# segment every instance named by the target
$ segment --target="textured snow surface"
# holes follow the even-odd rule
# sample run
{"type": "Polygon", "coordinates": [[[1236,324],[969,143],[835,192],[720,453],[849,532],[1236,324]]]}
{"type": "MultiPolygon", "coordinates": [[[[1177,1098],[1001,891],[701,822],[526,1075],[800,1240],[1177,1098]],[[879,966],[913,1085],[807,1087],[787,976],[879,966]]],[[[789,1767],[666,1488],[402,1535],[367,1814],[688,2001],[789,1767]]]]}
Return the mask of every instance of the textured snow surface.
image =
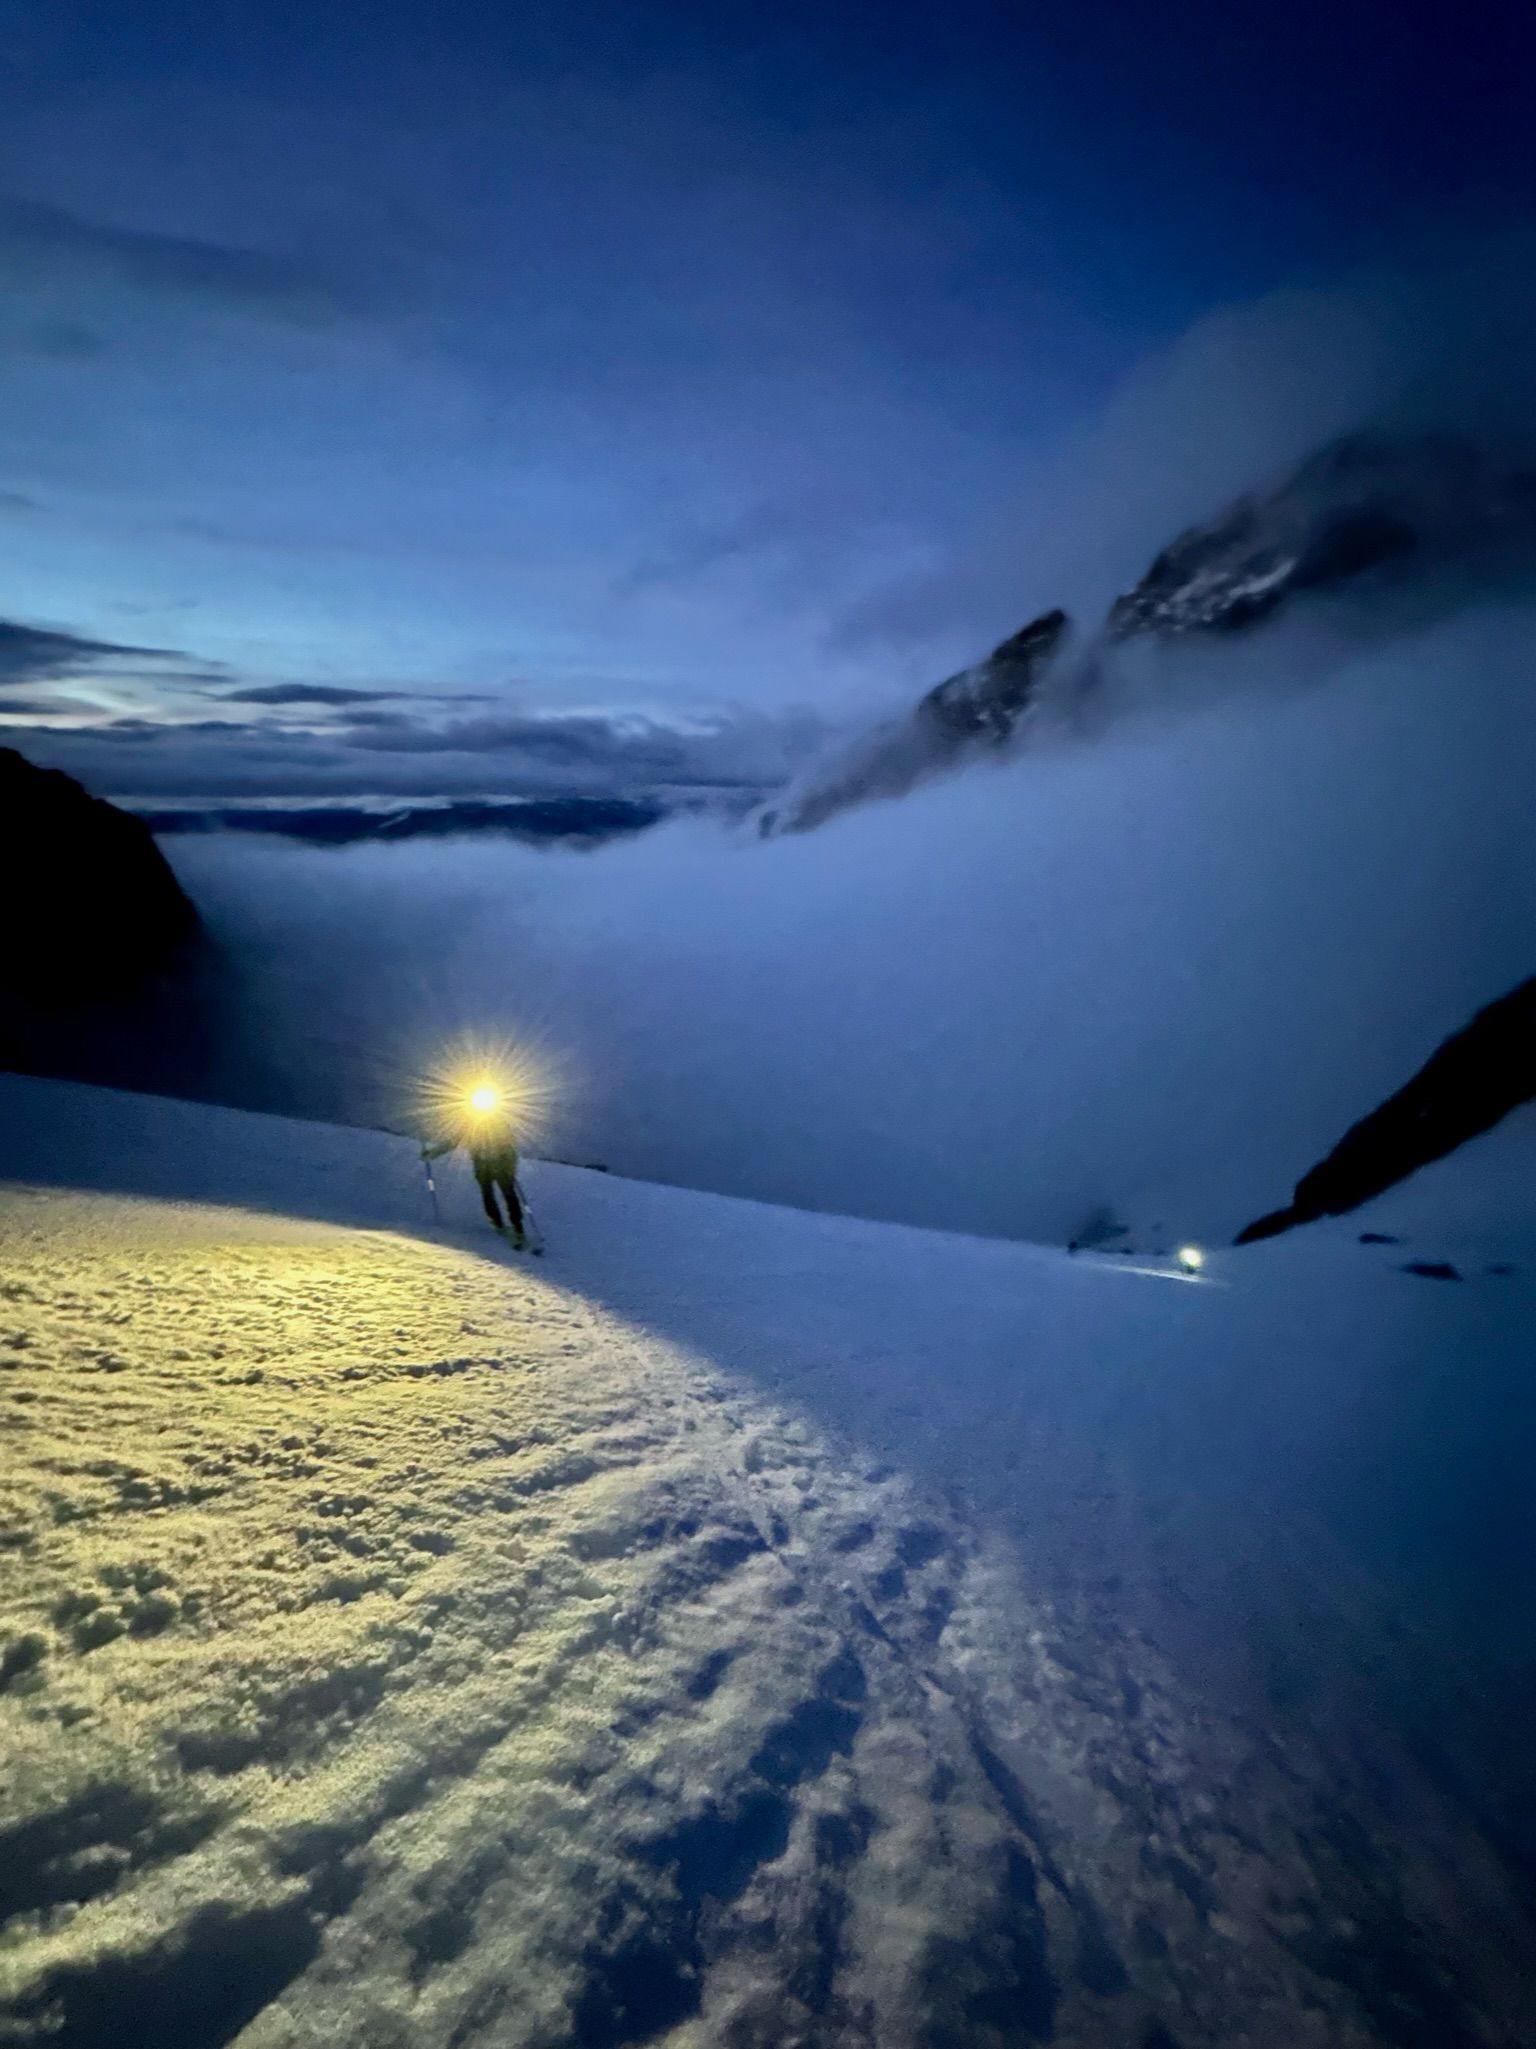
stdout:
{"type": "MultiPolygon", "coordinates": [[[[535,1164],[527,1178],[552,1254],[517,1262],[476,1224],[474,1188],[450,1170],[435,1231],[412,1147],[388,1137],[4,1077],[0,1085],[0,2043],[8,2045],[740,2045],[1448,2045],[1536,2039],[1528,1924],[1472,1748],[1438,1771],[1406,1704],[1431,1699],[1443,1741],[1465,1661],[1499,1675],[1442,1550],[1422,1568],[1383,1475],[1379,1426],[1408,1386],[1415,1414],[1485,1378],[1510,1392],[1532,1296],[1520,1273],[1443,1284],[1402,1275],[1402,1253],[1335,1232],[1214,1264],[1213,1279],[704,1197],[535,1164]],[[1433,1585],[1463,1631],[1447,1657],[1426,1647],[1433,1585]]],[[[1468,1500],[1442,1487],[1429,1518],[1437,1532],[1516,1514],[1531,1433],[1506,1399],[1468,1500]]],[[[1390,1450],[1418,1504],[1433,1467],[1418,1438],[1390,1450]]],[[[1527,1616],[1507,1598],[1496,1635],[1507,1658],[1527,1616]]]]}

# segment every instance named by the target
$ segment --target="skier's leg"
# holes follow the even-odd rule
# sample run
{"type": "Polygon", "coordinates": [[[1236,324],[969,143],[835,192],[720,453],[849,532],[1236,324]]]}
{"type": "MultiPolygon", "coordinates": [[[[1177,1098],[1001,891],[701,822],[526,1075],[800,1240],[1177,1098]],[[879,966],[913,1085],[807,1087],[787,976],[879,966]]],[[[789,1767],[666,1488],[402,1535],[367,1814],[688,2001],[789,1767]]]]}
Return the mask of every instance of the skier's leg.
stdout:
{"type": "Polygon", "coordinates": [[[484,1207],[493,1227],[499,1231],[503,1228],[501,1215],[496,1201],[495,1186],[492,1176],[476,1176],[480,1190],[484,1207]]]}
{"type": "Polygon", "coordinates": [[[525,1220],[521,1201],[515,1177],[510,1175],[502,1178],[499,1184],[506,1203],[510,1228],[514,1235],[521,1236],[525,1233],[525,1220]]]}

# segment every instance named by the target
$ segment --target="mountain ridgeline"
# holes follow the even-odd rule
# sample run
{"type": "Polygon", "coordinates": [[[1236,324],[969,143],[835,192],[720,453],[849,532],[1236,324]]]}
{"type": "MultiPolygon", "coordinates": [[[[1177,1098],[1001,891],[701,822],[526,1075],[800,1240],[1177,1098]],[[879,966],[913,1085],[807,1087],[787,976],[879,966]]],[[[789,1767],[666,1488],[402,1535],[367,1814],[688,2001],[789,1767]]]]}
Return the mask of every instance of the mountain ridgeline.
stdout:
{"type": "Polygon", "coordinates": [[[165,968],[198,928],[197,914],[145,824],[58,771],[39,769],[14,750],[0,747],[0,852],[10,887],[10,906],[0,964],[0,991],[40,1008],[127,996],[165,968]]]}
{"type": "Polygon", "coordinates": [[[1348,1213],[1422,1168],[1488,1131],[1536,1097],[1536,980],[1533,976],[1478,1012],[1468,1023],[1446,1040],[1402,1088],[1353,1126],[1323,1160],[1302,1177],[1289,1204],[1252,1222],[1238,1235],[1237,1244],[1253,1243],[1325,1217],[1348,1213]]]}
{"type": "Polygon", "coordinates": [[[1237,636],[1322,595],[1382,593],[1412,584],[1417,598],[1454,596],[1460,577],[1487,578],[1536,567],[1536,460],[1514,460],[1446,436],[1358,433],[1336,439],[1310,456],[1268,490],[1244,496],[1208,523],[1188,528],[1158,555],[1137,584],[1117,598],[1095,632],[1078,636],[1064,610],[1043,613],[977,663],[932,687],[909,713],[819,764],[756,815],[755,829],[763,839],[811,829],[855,805],[903,794],[923,780],[1021,741],[1047,698],[1068,717],[1083,711],[1100,691],[1106,666],[1125,643],[1237,636]]]}
{"type": "Polygon", "coordinates": [[[563,796],[533,799],[424,801],[403,803],[388,810],[356,803],[143,808],[137,814],[154,834],[164,836],[236,831],[297,840],[312,846],[341,846],[492,834],[527,845],[569,848],[594,847],[643,832],[674,813],[671,807],[654,799],[589,796],[563,796]]]}
{"type": "Polygon", "coordinates": [[[194,1072],[212,1027],[208,999],[214,961],[198,914],[145,824],[59,771],[41,769],[10,748],[0,748],[0,861],[9,884],[8,914],[0,954],[0,1066],[145,1086],[184,1087],[194,1072]]]}

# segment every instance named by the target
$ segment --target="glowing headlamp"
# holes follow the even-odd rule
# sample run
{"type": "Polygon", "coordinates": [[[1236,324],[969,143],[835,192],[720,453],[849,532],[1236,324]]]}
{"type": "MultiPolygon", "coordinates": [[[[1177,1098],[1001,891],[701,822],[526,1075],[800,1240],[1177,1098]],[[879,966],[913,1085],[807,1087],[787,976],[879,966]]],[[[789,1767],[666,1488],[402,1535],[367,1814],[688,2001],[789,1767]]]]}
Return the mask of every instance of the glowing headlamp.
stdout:
{"type": "Polygon", "coordinates": [[[504,1128],[508,1142],[527,1149],[545,1133],[562,1092],[562,1074],[556,1062],[538,1047],[510,1039],[465,1038],[445,1048],[438,1063],[422,1072],[416,1087],[415,1116],[425,1130],[448,1145],[488,1145],[504,1128]]]}

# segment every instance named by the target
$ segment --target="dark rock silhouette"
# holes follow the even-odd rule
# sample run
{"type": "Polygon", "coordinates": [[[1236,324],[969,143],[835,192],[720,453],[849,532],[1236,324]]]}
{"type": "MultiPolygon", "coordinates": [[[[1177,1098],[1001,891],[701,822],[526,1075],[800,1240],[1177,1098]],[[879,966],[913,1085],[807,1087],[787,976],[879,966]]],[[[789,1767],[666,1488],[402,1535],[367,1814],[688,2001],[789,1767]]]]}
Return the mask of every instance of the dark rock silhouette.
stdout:
{"type": "Polygon", "coordinates": [[[1268,618],[1298,594],[1332,590],[1366,576],[1410,567],[1417,572],[1508,547],[1529,551],[1536,542],[1536,470],[1503,463],[1475,447],[1444,437],[1359,433],[1339,438],[1301,463],[1267,494],[1240,499],[1209,524],[1188,529],[1160,554],[1140,582],[1113,605],[1106,627],[1111,639],[1144,633],[1232,632],[1268,618]]]}
{"type": "Polygon", "coordinates": [[[1344,1214],[1499,1123],[1508,1113],[1536,1097],[1536,980],[1535,976],[1485,1008],[1443,1044],[1405,1086],[1348,1131],[1336,1147],[1297,1184],[1291,1204],[1254,1221],[1239,1234],[1236,1244],[1255,1242],[1324,1216],[1344,1214]]]}
{"type": "Polygon", "coordinates": [[[0,864],[8,883],[8,912],[0,955],[0,987],[35,1005],[63,1005],[126,995],[159,972],[197,928],[197,914],[143,822],[90,793],[63,772],[39,769],[13,749],[0,749],[0,864]]]}
{"type": "Polygon", "coordinates": [[[172,982],[193,972],[202,952],[198,915],[145,825],[60,772],[40,769],[13,750],[0,747],[0,868],[7,880],[7,914],[0,938],[0,1065],[107,1080],[146,1077],[174,1082],[183,1072],[182,1051],[196,1029],[191,1010],[163,996],[172,982]]]}

